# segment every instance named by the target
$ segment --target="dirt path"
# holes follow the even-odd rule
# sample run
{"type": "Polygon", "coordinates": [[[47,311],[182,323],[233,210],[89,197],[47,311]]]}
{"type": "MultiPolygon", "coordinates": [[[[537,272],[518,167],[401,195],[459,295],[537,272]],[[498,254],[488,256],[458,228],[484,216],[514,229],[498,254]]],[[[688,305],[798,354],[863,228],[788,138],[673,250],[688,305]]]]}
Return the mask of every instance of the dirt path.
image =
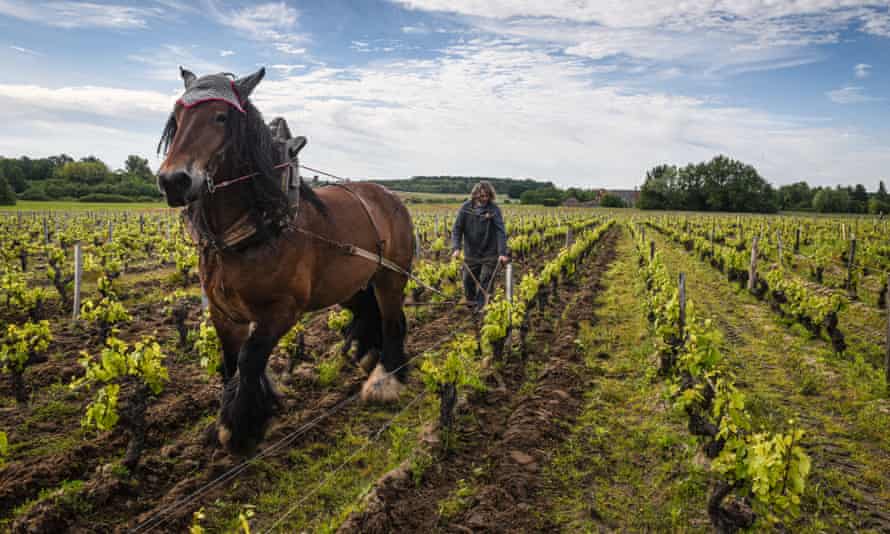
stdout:
{"type": "Polygon", "coordinates": [[[728,282],[721,273],[656,231],[649,229],[647,236],[655,241],[667,267],[674,273],[686,271],[688,292],[700,314],[713,318],[724,333],[727,353],[737,375],[737,385],[749,395],[748,405],[756,421],[772,429],[787,428],[789,419],[806,430],[806,446],[814,464],[807,488],[798,527],[804,530],[856,530],[890,532],[890,433],[890,407],[875,369],[864,358],[848,353],[845,359],[834,355],[826,341],[812,338],[798,325],[784,323],[767,305],[728,282]]]}
{"type": "Polygon", "coordinates": [[[637,274],[636,253],[627,231],[623,230],[613,265],[603,279],[604,288],[592,305],[596,313],[578,335],[588,378],[583,410],[566,441],[560,448],[544,471],[543,501],[550,504],[541,512],[562,532],[633,531],[711,531],[706,511],[708,470],[698,461],[697,446],[687,430],[684,417],[674,413],[664,399],[664,383],[653,377],[657,363],[649,325],[645,318],[645,303],[637,274]]]}
{"type": "MultiPolygon", "coordinates": [[[[124,530],[171,508],[167,521],[158,525],[160,531],[187,529],[194,512],[205,507],[210,518],[203,524],[212,530],[226,531],[236,527],[240,514],[245,510],[280,510],[304,495],[307,486],[318,486],[330,465],[343,460],[338,454],[366,441],[400,406],[369,406],[354,401],[365,375],[347,364],[341,371],[334,355],[323,358],[328,368],[322,371],[322,357],[339,338],[326,327],[326,313],[313,317],[306,329],[307,349],[317,354],[291,377],[275,376],[286,394],[284,410],[274,421],[265,443],[270,444],[287,436],[294,436],[280,451],[249,466],[235,478],[201,493],[200,497],[182,506],[179,502],[240,463],[208,443],[205,431],[214,419],[220,388],[188,355],[173,355],[168,362],[171,379],[159,401],[148,409],[149,426],[145,454],[135,473],[123,473],[113,468],[115,458],[121,455],[127,439],[115,431],[87,439],[78,424],[88,397],[53,381],[81,371],[73,355],[83,346],[85,335],[74,330],[59,339],[55,358],[32,371],[34,376],[34,400],[26,410],[10,407],[17,429],[11,436],[20,454],[0,472],[0,525],[22,532],[111,532],[124,530]],[[322,421],[316,421],[320,414],[331,414],[322,421]],[[309,422],[313,428],[302,432],[309,422]]],[[[307,524],[322,528],[327,520],[318,510],[348,508],[387,462],[397,458],[386,451],[395,439],[387,434],[387,442],[357,460],[333,491],[322,491],[306,504],[307,524]]],[[[411,328],[406,348],[409,355],[419,355],[444,342],[457,331],[471,330],[473,318],[463,307],[430,307],[411,328]]],[[[165,344],[172,347],[173,327],[147,308],[139,310],[140,320],[126,327],[123,337],[158,329],[165,344]]],[[[519,276],[527,269],[537,270],[557,251],[553,250],[515,266],[519,276]]],[[[279,376],[288,365],[279,353],[270,360],[270,372],[279,376]]],[[[406,398],[424,390],[417,373],[412,373],[406,398]]],[[[418,421],[426,416],[418,404],[403,415],[418,421]]],[[[197,320],[197,304],[190,319],[193,325],[197,320]]]]}
{"type": "Polygon", "coordinates": [[[457,422],[456,442],[424,472],[420,480],[393,480],[378,495],[386,502],[372,515],[363,513],[353,517],[343,532],[465,532],[481,530],[491,532],[551,532],[554,526],[539,514],[543,484],[542,471],[579,411],[587,384],[582,356],[575,342],[581,324],[592,316],[595,296],[600,289],[599,281],[612,259],[619,230],[613,228],[579,270],[579,276],[571,283],[562,285],[543,312],[534,312],[527,358],[524,362],[517,353],[509,356],[500,370],[504,388],[492,381],[487,392],[470,398],[457,422]]]}

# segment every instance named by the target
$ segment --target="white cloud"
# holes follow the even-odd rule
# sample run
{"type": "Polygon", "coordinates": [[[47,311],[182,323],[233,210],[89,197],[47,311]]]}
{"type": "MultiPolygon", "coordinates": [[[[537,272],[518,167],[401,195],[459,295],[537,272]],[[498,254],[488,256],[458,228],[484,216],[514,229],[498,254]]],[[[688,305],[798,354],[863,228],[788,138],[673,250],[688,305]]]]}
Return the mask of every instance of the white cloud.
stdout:
{"type": "Polygon", "coordinates": [[[302,47],[296,47],[289,43],[281,42],[274,45],[275,49],[283,53],[293,55],[298,55],[305,54],[306,49],[302,47]]]}
{"type": "Polygon", "coordinates": [[[160,161],[155,152],[159,134],[147,131],[135,131],[125,123],[118,127],[109,127],[81,121],[60,121],[57,117],[47,120],[31,118],[21,121],[14,132],[7,129],[0,131],[0,154],[10,157],[26,156],[34,158],[47,157],[64,153],[76,158],[94,155],[100,158],[113,168],[122,168],[128,155],[135,154],[148,158],[154,168],[159,166],[160,161]]]}
{"type": "Polygon", "coordinates": [[[884,0],[803,0],[791,2],[765,2],[761,0],[692,0],[681,2],[664,2],[657,0],[552,0],[548,2],[533,0],[505,0],[494,2],[487,0],[394,0],[412,9],[447,12],[473,16],[501,19],[520,17],[548,17],[554,19],[596,23],[611,27],[645,27],[696,20],[707,20],[731,23],[740,19],[758,19],[762,20],[814,14],[835,11],[853,11],[856,16],[862,15],[857,9],[887,7],[884,0]]]}
{"type": "Polygon", "coordinates": [[[867,95],[863,87],[859,86],[845,86],[845,87],[827,92],[826,96],[832,101],[839,104],[854,104],[879,101],[884,99],[867,95]]]}
{"type": "Polygon", "coordinates": [[[289,75],[292,71],[300,69],[305,69],[307,65],[297,64],[273,64],[268,67],[277,71],[279,71],[283,75],[289,75]]]}
{"type": "Polygon", "coordinates": [[[43,54],[39,52],[26,48],[14,45],[10,45],[10,48],[18,52],[25,54],[37,56],[42,56],[43,54]]]}
{"type": "Polygon", "coordinates": [[[96,86],[63,87],[55,89],[33,85],[11,84],[0,84],[0,94],[4,94],[4,99],[12,101],[16,106],[28,107],[34,110],[86,113],[110,117],[143,116],[156,116],[170,112],[176,97],[153,91],[142,91],[96,86]]]}
{"type": "Polygon", "coordinates": [[[256,41],[271,44],[275,50],[281,53],[295,55],[305,53],[306,49],[296,45],[306,42],[306,35],[295,33],[299,18],[299,12],[284,2],[258,4],[229,11],[220,10],[213,3],[209,3],[209,12],[218,23],[241,32],[249,38],[256,41]]]}
{"type": "Polygon", "coordinates": [[[268,116],[287,116],[295,133],[308,136],[311,144],[304,154],[305,163],[343,175],[359,177],[393,177],[417,174],[456,174],[533,177],[552,180],[563,185],[633,187],[640,184],[645,170],[659,163],[701,161],[723,153],[755,165],[768,179],[781,184],[804,178],[818,184],[844,182],[854,178],[865,183],[875,182],[890,162],[890,156],[880,142],[851,132],[758,110],[651,91],[633,91],[591,82],[594,66],[518,43],[474,40],[448,48],[440,59],[394,61],[361,68],[319,68],[262,84],[254,94],[258,106],[268,116]]]}
{"type": "Polygon", "coordinates": [[[885,11],[881,12],[874,11],[865,13],[862,17],[863,24],[862,27],[862,31],[866,33],[882,37],[890,37],[890,12],[885,11]]]}
{"type": "Polygon", "coordinates": [[[417,34],[421,35],[430,33],[430,30],[422,24],[417,26],[409,26],[411,25],[401,27],[401,31],[406,34],[417,34]]]}
{"type": "Polygon", "coordinates": [[[350,46],[351,49],[361,53],[388,53],[400,50],[405,50],[418,48],[406,46],[401,40],[393,39],[375,39],[370,41],[358,40],[351,41],[350,46]]]}
{"type": "MultiPolygon", "coordinates": [[[[471,39],[444,49],[438,58],[377,61],[362,67],[298,67],[283,62],[269,67],[286,74],[282,79],[266,79],[253,94],[257,105],[267,117],[285,116],[295,134],[306,135],[311,143],[302,155],[306,164],[342,175],[357,177],[402,177],[417,174],[450,174],[534,177],[567,186],[631,188],[640,184],[646,170],[657,164],[703,161],[721,153],[752,164],[768,179],[779,184],[805,179],[815,185],[861,182],[872,188],[890,165],[890,156],[884,143],[855,131],[834,126],[830,121],[776,115],[756,108],[728,105],[718,100],[671,95],[658,90],[629,89],[597,80],[602,65],[516,40],[471,39]]],[[[0,92],[11,102],[0,111],[1,122],[16,125],[15,133],[0,132],[0,153],[41,155],[61,150],[83,155],[94,153],[113,165],[132,153],[150,156],[176,95],[105,87],[50,88],[9,84],[0,86],[0,92]]],[[[170,47],[162,50],[168,68],[177,62],[169,58],[192,50],[170,47]]],[[[685,74],[681,68],[655,70],[655,75],[669,78],[685,74]]]]}
{"type": "Polygon", "coordinates": [[[859,63],[854,68],[854,73],[856,78],[863,79],[869,77],[871,70],[872,66],[869,64],[859,63]]]}
{"type": "Polygon", "coordinates": [[[890,27],[885,0],[804,0],[792,2],[764,2],[760,0],[692,0],[681,2],[663,2],[655,0],[613,0],[593,1],[559,0],[540,2],[532,0],[505,0],[494,2],[483,0],[393,0],[413,9],[449,12],[461,15],[466,23],[484,31],[562,46],[567,53],[600,61],[610,61],[621,57],[662,62],[681,62],[690,72],[713,76],[799,65],[821,60],[820,52],[814,46],[838,43],[844,31],[855,27],[869,33],[890,35],[890,27]]]}
{"type": "Polygon", "coordinates": [[[155,150],[164,121],[172,109],[176,96],[152,91],[141,91],[99,86],[86,86],[50,88],[33,85],[0,84],[0,91],[7,103],[0,112],[0,118],[4,123],[15,124],[15,128],[7,128],[0,131],[0,154],[15,157],[21,155],[32,157],[44,157],[64,152],[76,157],[96,155],[113,167],[121,167],[128,154],[138,154],[147,157],[157,165],[155,150]]]}
{"type": "Polygon", "coordinates": [[[256,5],[235,10],[229,13],[221,22],[226,25],[243,31],[257,40],[278,40],[283,36],[279,31],[292,29],[296,24],[298,17],[298,12],[283,2],[256,5]]]}
{"type": "Polygon", "coordinates": [[[221,50],[220,52],[220,56],[222,57],[226,57],[231,56],[235,54],[235,52],[231,50],[221,50]]]}
{"type": "Polygon", "coordinates": [[[28,21],[64,28],[147,29],[149,19],[160,17],[164,13],[160,8],[134,7],[122,5],[69,1],[18,2],[13,0],[0,0],[0,14],[28,21]]]}
{"type": "Polygon", "coordinates": [[[164,43],[159,50],[127,55],[128,60],[146,65],[143,75],[151,79],[169,81],[177,81],[181,80],[180,74],[177,65],[181,65],[199,75],[222,72],[230,72],[234,70],[230,64],[224,62],[229,60],[206,59],[197,53],[195,47],[186,47],[164,43]]]}

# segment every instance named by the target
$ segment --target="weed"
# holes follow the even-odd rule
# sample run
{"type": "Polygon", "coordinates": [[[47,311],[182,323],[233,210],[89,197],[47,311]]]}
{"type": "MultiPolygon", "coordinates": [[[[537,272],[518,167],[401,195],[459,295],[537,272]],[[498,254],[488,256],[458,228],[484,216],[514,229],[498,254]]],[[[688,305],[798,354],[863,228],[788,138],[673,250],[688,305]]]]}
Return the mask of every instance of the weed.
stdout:
{"type": "Polygon", "coordinates": [[[344,358],[337,356],[335,356],[322,361],[318,365],[318,382],[323,387],[331,386],[335,382],[339,375],[344,363],[344,358]]]}
{"type": "Polygon", "coordinates": [[[464,479],[460,479],[457,483],[457,488],[446,498],[439,502],[438,511],[440,517],[447,520],[455,517],[471,505],[475,495],[476,489],[472,486],[464,479]]]}

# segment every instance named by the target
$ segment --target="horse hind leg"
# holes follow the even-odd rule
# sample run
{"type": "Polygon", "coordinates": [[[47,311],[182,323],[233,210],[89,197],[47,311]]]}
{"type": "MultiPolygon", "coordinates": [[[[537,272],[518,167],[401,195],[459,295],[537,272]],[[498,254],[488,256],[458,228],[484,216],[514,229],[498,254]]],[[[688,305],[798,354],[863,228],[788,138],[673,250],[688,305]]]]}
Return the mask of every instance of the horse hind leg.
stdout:
{"type": "Polygon", "coordinates": [[[347,328],[346,335],[347,343],[351,344],[354,340],[357,345],[356,351],[352,362],[363,368],[366,373],[370,374],[379,361],[379,356],[383,349],[383,335],[380,312],[372,283],[366,288],[361,290],[350,299],[341,305],[351,310],[353,314],[353,320],[347,328]]]}
{"type": "Polygon", "coordinates": [[[398,400],[408,372],[404,343],[407,330],[407,323],[402,309],[404,278],[394,273],[385,272],[375,278],[374,291],[380,313],[383,337],[382,342],[383,348],[380,360],[362,388],[362,399],[371,402],[393,402],[398,400]]]}

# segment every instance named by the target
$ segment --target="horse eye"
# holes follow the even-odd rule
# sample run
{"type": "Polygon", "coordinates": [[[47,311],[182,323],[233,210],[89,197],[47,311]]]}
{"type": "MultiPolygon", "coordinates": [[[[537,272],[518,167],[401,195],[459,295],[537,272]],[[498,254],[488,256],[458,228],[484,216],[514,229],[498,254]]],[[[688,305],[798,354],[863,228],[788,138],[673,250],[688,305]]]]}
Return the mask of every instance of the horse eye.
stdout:
{"type": "Polygon", "coordinates": [[[227,114],[223,113],[220,113],[216,115],[215,120],[217,123],[225,123],[227,119],[227,114]]]}

